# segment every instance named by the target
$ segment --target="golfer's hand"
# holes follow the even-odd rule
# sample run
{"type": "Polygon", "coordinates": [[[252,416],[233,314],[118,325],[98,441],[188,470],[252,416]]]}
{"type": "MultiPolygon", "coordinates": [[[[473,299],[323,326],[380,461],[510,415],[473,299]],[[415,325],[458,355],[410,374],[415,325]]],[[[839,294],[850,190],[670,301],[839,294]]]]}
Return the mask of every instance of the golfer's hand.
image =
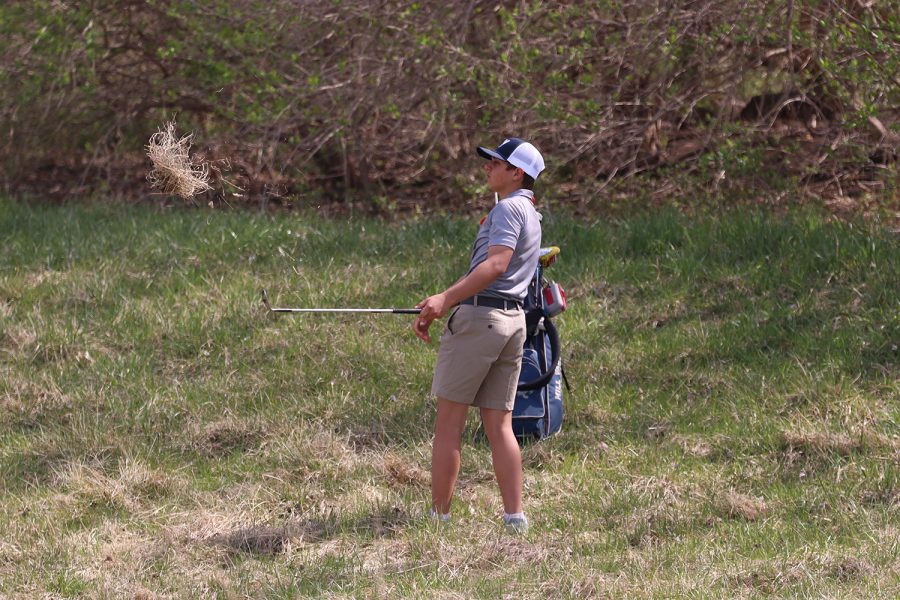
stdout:
{"type": "Polygon", "coordinates": [[[418,303],[416,307],[421,309],[420,318],[428,320],[429,323],[434,320],[443,317],[446,313],[448,308],[445,293],[441,293],[429,297],[418,303]]]}
{"type": "Polygon", "coordinates": [[[416,307],[421,309],[421,312],[414,322],[412,327],[417,337],[428,343],[432,341],[428,331],[431,324],[434,320],[443,317],[446,312],[447,307],[446,296],[442,293],[428,297],[417,304],[416,307]]]}
{"type": "Polygon", "coordinates": [[[413,323],[412,328],[417,337],[430,344],[432,340],[429,334],[429,328],[434,319],[428,319],[418,316],[413,323]]]}

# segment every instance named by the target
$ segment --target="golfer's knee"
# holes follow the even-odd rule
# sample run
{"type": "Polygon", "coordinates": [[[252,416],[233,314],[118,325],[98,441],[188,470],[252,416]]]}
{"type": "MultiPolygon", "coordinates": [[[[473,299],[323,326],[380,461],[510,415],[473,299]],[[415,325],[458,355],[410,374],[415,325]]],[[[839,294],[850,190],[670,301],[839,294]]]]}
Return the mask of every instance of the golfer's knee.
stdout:
{"type": "Polygon", "coordinates": [[[451,444],[455,446],[461,446],[461,440],[464,429],[451,424],[447,425],[436,424],[435,431],[435,441],[441,443],[451,444]]]}
{"type": "Polygon", "coordinates": [[[443,421],[439,418],[435,424],[434,434],[436,439],[447,441],[453,441],[458,442],[461,438],[465,428],[465,424],[461,425],[459,423],[443,421]]]}
{"type": "Polygon", "coordinates": [[[461,436],[465,428],[469,408],[467,405],[455,403],[440,397],[437,400],[438,408],[435,423],[435,431],[449,434],[453,434],[461,436]]]}
{"type": "Polygon", "coordinates": [[[495,443],[507,440],[507,438],[514,438],[510,423],[503,420],[484,420],[483,422],[485,434],[492,445],[495,443]]]}

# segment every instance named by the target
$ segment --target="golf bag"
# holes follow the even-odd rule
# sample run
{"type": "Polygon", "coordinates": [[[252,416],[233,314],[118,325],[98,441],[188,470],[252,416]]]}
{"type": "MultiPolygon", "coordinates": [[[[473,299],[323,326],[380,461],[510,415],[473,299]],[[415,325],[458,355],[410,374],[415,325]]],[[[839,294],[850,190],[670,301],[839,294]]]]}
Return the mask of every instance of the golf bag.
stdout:
{"type": "Polygon", "coordinates": [[[556,283],[546,284],[543,279],[544,264],[551,261],[542,261],[537,267],[524,302],[524,309],[526,317],[526,337],[519,380],[512,417],[513,432],[520,440],[531,439],[542,439],[560,431],[563,417],[562,385],[565,379],[560,354],[560,343],[558,331],[550,318],[565,309],[565,295],[556,283]]]}

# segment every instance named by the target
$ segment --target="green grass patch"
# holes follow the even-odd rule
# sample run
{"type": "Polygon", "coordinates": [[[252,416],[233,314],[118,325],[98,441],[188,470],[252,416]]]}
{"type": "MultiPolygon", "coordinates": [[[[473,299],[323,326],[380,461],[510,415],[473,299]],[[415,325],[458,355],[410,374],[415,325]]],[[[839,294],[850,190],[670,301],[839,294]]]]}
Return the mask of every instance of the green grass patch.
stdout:
{"type": "Polygon", "coordinates": [[[449,528],[420,520],[429,505],[430,438],[434,409],[428,393],[436,349],[415,339],[406,318],[395,316],[274,316],[262,311],[258,291],[266,287],[274,304],[294,306],[409,306],[453,281],[464,271],[476,223],[448,217],[425,221],[323,220],[311,214],[275,215],[136,207],[38,207],[2,200],[0,220],[0,594],[30,596],[439,597],[896,597],[900,591],[900,367],[900,239],[872,224],[838,222],[808,211],[777,216],[749,211],[689,217],[670,212],[590,223],[555,213],[544,218],[544,241],[563,247],[561,258],[547,273],[566,287],[571,309],[557,319],[570,382],[563,434],[524,449],[525,504],[533,529],[524,539],[505,535],[487,447],[472,418],[464,440],[463,468],[449,528]]]}

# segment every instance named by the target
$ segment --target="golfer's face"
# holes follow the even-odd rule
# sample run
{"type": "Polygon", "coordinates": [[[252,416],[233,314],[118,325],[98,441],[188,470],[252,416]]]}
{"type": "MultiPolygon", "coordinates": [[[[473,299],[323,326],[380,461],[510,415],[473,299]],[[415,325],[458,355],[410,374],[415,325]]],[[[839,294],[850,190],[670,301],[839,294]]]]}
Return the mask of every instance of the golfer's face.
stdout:
{"type": "Polygon", "coordinates": [[[514,178],[515,168],[510,168],[510,164],[497,158],[493,158],[483,166],[488,178],[488,187],[493,191],[504,189],[508,186],[510,181],[514,178]]]}

